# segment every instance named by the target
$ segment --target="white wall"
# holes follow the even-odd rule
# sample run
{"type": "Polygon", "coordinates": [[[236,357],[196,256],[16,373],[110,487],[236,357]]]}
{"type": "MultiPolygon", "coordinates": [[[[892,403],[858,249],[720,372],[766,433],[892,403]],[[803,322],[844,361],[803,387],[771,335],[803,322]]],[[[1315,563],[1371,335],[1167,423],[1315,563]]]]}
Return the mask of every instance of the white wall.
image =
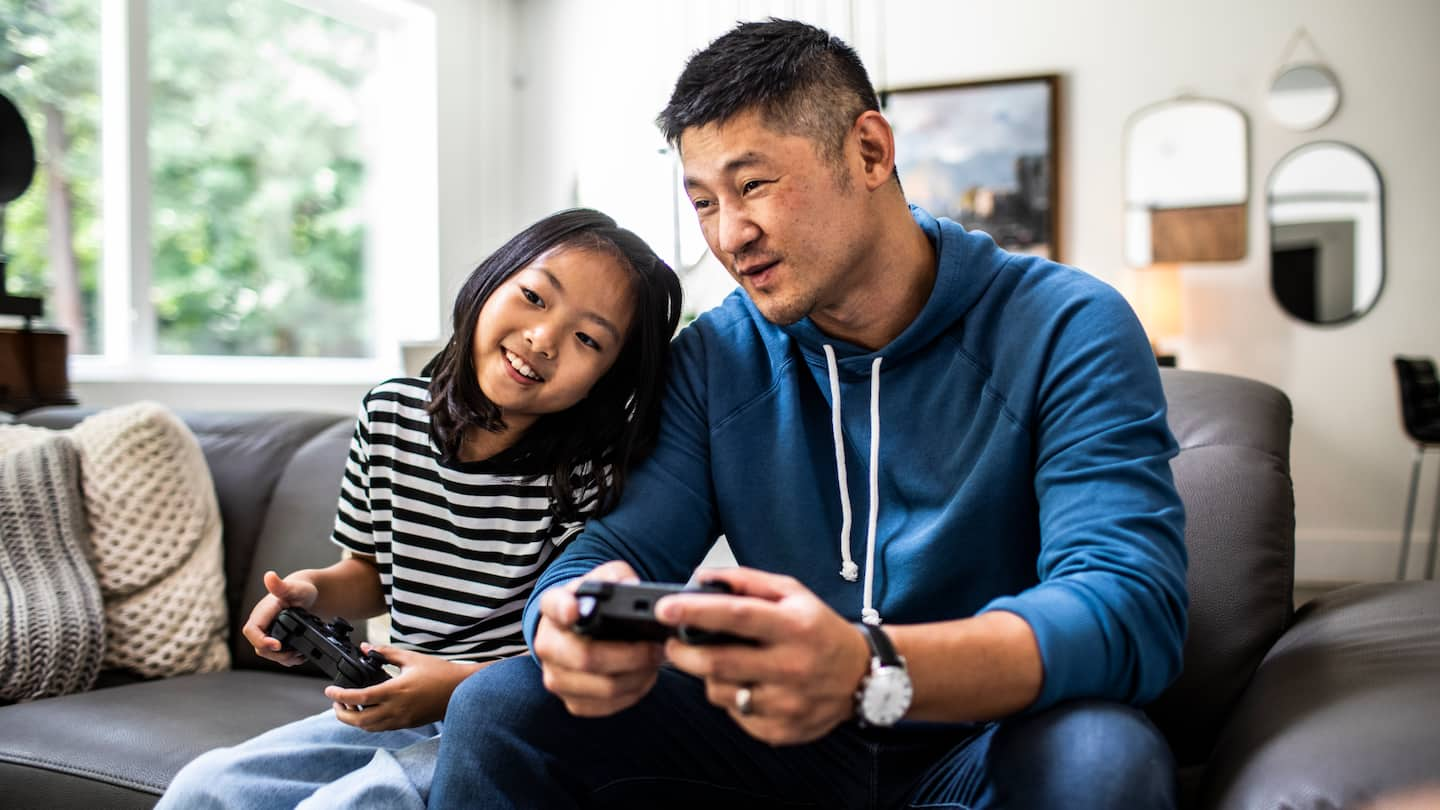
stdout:
{"type": "MultiPolygon", "coordinates": [[[[645,223],[644,234],[663,247],[671,237],[656,224],[668,208],[668,188],[654,179],[657,138],[647,126],[664,103],[685,56],[740,17],[795,16],[823,25],[856,44],[878,85],[894,87],[1048,72],[1062,73],[1062,236],[1067,260],[1128,292],[1135,284],[1122,255],[1123,127],[1137,108],[1185,92],[1231,101],[1250,117],[1250,251],[1244,262],[1184,268],[1185,335],[1178,345],[1181,366],[1258,378],[1284,389],[1295,405],[1292,460],[1297,500],[1298,576],[1304,580],[1393,577],[1411,450],[1399,427],[1391,356],[1397,353],[1440,355],[1440,282],[1432,236],[1440,214],[1440,160],[1432,145],[1440,126],[1440,96],[1432,86],[1440,71],[1440,4],[1429,0],[1212,0],[1203,4],[1176,0],[1031,0],[675,3],[662,0],[530,0],[519,8],[516,66],[521,78],[514,157],[516,214],[525,221],[578,200],[603,207],[624,222],[645,223]],[[1267,173],[1289,149],[1316,138],[1346,141],[1370,155],[1385,182],[1387,278],[1375,310],[1356,323],[1325,328],[1299,323],[1280,311],[1269,290],[1263,195],[1267,173]],[[1288,42],[1303,25],[1342,82],[1342,106],[1333,121],[1311,133],[1291,133],[1268,118],[1263,100],[1288,42]]],[[[1433,473],[1423,481],[1420,526],[1428,519],[1433,473]]],[[[712,290],[727,287],[723,278],[709,277],[712,290]]]]}

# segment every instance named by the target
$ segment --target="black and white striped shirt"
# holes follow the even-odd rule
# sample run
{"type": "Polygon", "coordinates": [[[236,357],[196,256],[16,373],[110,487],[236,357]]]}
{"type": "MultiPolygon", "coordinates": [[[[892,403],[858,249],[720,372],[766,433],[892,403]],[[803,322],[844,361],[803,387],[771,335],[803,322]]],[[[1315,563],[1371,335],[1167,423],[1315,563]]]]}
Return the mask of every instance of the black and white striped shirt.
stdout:
{"type": "Polygon", "coordinates": [[[347,550],[375,558],[391,619],[391,644],[456,660],[490,660],[524,651],[521,612],[538,576],[564,543],[579,531],[582,523],[554,521],[547,474],[527,483],[497,459],[478,462],[446,462],[429,435],[428,379],[409,378],[384,381],[365,397],[350,448],[332,540],[347,550]]]}

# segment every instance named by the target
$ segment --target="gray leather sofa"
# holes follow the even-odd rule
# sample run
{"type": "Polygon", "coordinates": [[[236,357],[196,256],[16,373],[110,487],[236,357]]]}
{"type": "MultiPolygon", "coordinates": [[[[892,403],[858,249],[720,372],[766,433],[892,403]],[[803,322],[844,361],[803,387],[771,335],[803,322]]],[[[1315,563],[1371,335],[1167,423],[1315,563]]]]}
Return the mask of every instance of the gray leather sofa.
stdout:
{"type": "MultiPolygon", "coordinates": [[[[1291,411],[1285,395],[1261,383],[1215,374],[1162,369],[1180,454],[1172,466],[1187,507],[1191,620],[1184,675],[1150,710],[1175,751],[1186,806],[1209,808],[1355,808],[1400,790],[1440,781],[1440,583],[1371,584],[1335,591],[1292,612],[1294,517],[1288,457],[1291,411]]],[[[261,593],[260,576],[268,567],[282,571],[329,562],[336,553],[326,541],[351,426],[349,418],[275,413],[254,415],[195,414],[185,417],[205,448],[223,510],[235,667],[231,672],[112,686],[77,695],[0,708],[0,805],[19,808],[149,807],[182,764],[209,747],[227,745],[327,705],[316,678],[288,674],[256,658],[234,629],[261,593]]],[[[21,421],[58,427],[70,425],[84,414],[72,408],[28,413],[21,421]]]]}
{"type": "MultiPolygon", "coordinates": [[[[237,743],[268,729],[322,710],[331,704],[321,693],[327,681],[260,660],[240,635],[238,627],[264,592],[262,577],[266,569],[288,571],[333,563],[340,554],[328,540],[354,417],[298,413],[232,414],[181,414],[202,446],[217,492],[222,517],[233,667],[230,671],[139,682],[120,673],[102,673],[100,687],[86,693],[0,707],[0,808],[150,808],[173,776],[188,761],[209,748],[237,743]]],[[[70,427],[91,411],[74,408],[48,408],[27,413],[17,421],[53,428],[70,427]]]]}

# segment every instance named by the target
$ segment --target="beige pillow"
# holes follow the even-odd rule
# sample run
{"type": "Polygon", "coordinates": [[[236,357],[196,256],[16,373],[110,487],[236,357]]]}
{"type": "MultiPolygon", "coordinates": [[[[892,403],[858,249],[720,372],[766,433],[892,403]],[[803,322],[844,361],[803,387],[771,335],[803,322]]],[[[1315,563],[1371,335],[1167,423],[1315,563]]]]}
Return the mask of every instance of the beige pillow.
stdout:
{"type": "MultiPolygon", "coordinates": [[[[210,474],[197,440],[180,419],[159,403],[143,402],[98,412],[66,432],[79,450],[82,485],[98,579],[106,607],[107,636],[106,667],[127,669],[152,677],[226,669],[230,665],[220,515],[210,474]]],[[[26,426],[4,426],[0,428],[0,448],[25,444],[50,431],[26,426]]]]}

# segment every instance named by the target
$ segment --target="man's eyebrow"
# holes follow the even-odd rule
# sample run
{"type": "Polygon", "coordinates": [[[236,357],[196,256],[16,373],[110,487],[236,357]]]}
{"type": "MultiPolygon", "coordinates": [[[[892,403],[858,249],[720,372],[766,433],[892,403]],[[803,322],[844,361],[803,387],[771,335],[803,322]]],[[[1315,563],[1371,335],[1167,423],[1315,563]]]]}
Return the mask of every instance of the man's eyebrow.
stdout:
{"type": "MultiPolygon", "coordinates": [[[[764,163],[767,159],[761,154],[754,151],[748,151],[727,161],[721,167],[720,174],[723,176],[732,174],[740,170],[764,163]]],[[[687,189],[705,184],[697,178],[687,174],[684,179],[684,185],[687,189]]]]}
{"type": "MultiPolygon", "coordinates": [[[[621,337],[620,332],[616,326],[608,319],[596,312],[588,310],[580,312],[581,317],[591,321],[610,333],[611,337],[618,341],[621,337]]],[[[544,266],[534,265],[533,269],[541,273],[558,292],[565,294],[564,286],[556,276],[544,266]]]]}

